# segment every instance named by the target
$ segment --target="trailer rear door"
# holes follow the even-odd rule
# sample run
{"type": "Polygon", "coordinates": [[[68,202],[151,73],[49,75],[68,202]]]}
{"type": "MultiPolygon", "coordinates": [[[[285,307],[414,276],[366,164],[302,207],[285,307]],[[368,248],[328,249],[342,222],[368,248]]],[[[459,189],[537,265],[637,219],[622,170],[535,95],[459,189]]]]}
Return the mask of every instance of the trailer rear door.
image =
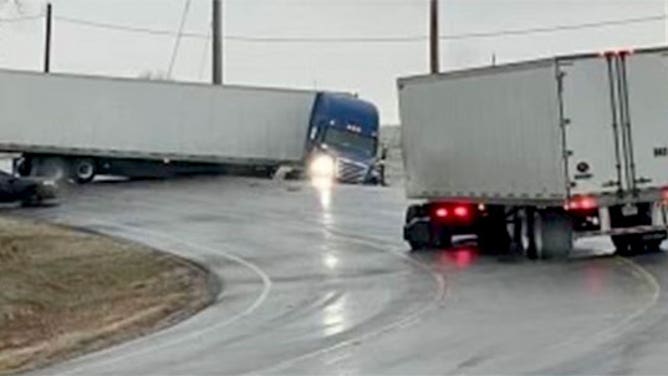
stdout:
{"type": "Polygon", "coordinates": [[[637,190],[643,190],[668,186],[668,50],[664,50],[625,55],[621,55],[619,59],[620,71],[620,80],[626,87],[627,100],[629,109],[628,113],[629,129],[627,136],[631,140],[632,148],[629,152],[629,169],[633,174],[633,181],[637,190]]]}
{"type": "Polygon", "coordinates": [[[622,157],[618,132],[619,126],[613,60],[611,56],[593,56],[558,60],[558,64],[562,107],[562,119],[565,136],[564,151],[566,155],[566,166],[571,195],[608,193],[623,189],[623,174],[620,168],[622,157]]]}

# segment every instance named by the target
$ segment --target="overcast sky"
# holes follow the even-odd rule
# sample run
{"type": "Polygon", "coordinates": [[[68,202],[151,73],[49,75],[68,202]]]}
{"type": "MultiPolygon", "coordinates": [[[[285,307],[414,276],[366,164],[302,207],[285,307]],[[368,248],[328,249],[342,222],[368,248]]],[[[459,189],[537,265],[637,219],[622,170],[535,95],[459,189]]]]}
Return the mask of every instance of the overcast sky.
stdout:
{"type": "MultiPolygon", "coordinates": [[[[427,69],[427,40],[415,40],[392,43],[287,43],[226,40],[225,45],[225,81],[236,84],[354,91],[380,106],[383,123],[397,123],[395,79],[400,76],[424,73],[427,69]]],[[[427,35],[428,0],[224,0],[225,35],[234,37],[383,38],[423,37],[427,35]]],[[[442,35],[448,36],[480,32],[577,24],[663,15],[667,9],[663,0],[441,0],[442,35]]],[[[492,55],[496,54],[498,63],[577,52],[631,46],[654,46],[666,43],[666,23],[660,20],[598,28],[514,36],[449,40],[442,42],[442,67],[446,70],[490,64],[492,55]]],[[[146,71],[168,71],[175,37],[89,27],[55,18],[52,71],[135,77],[146,71]]],[[[55,17],[163,30],[177,31],[186,0],[53,0],[55,17]]],[[[23,22],[0,22],[0,68],[40,70],[42,62],[42,20],[28,20],[23,22]]],[[[207,38],[182,39],[173,73],[175,80],[208,81],[210,76],[210,56],[207,38]]],[[[210,22],[210,0],[192,0],[184,30],[206,36],[210,22]]],[[[23,17],[43,13],[44,5],[42,0],[22,0],[26,5],[19,10],[13,3],[18,0],[0,0],[0,18],[23,17]]]]}

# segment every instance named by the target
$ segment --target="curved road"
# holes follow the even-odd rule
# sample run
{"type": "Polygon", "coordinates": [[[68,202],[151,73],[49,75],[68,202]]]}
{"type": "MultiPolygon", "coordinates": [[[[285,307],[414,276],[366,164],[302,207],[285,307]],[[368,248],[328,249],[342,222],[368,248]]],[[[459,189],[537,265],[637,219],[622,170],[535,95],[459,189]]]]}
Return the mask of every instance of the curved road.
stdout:
{"type": "Polygon", "coordinates": [[[496,257],[480,255],[473,244],[462,243],[454,250],[409,254],[400,237],[405,201],[401,190],[363,187],[338,187],[330,192],[299,183],[225,178],[203,178],[162,182],[101,183],[75,189],[61,206],[18,213],[134,240],[193,259],[211,268],[222,279],[223,287],[215,304],[196,316],[165,331],[43,370],[36,374],[160,374],[506,374],[529,373],[545,374],[664,373],[668,338],[668,257],[664,254],[647,255],[630,260],[604,255],[609,243],[598,239],[582,245],[577,256],[568,262],[550,263],[532,262],[510,256],[496,257]]]}

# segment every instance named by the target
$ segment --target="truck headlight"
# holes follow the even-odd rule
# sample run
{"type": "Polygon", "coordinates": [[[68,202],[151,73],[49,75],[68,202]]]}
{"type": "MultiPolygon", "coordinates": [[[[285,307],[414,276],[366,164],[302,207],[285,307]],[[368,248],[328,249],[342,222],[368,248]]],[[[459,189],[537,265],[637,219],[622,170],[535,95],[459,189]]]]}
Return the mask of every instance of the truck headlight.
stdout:
{"type": "Polygon", "coordinates": [[[309,169],[311,176],[318,177],[334,178],[336,173],[336,163],[335,159],[331,156],[324,154],[322,154],[315,157],[311,162],[309,169]]]}

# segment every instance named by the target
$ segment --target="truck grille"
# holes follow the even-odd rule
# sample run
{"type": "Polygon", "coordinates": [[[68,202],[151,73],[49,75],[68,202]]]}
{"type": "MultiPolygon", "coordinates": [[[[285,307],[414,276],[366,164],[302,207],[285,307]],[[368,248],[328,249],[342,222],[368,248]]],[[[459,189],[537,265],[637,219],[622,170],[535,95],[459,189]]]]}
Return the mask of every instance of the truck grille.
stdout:
{"type": "Polygon", "coordinates": [[[346,183],[352,183],[356,184],[363,183],[366,176],[368,167],[364,164],[345,159],[337,159],[337,177],[339,181],[346,183]]]}

